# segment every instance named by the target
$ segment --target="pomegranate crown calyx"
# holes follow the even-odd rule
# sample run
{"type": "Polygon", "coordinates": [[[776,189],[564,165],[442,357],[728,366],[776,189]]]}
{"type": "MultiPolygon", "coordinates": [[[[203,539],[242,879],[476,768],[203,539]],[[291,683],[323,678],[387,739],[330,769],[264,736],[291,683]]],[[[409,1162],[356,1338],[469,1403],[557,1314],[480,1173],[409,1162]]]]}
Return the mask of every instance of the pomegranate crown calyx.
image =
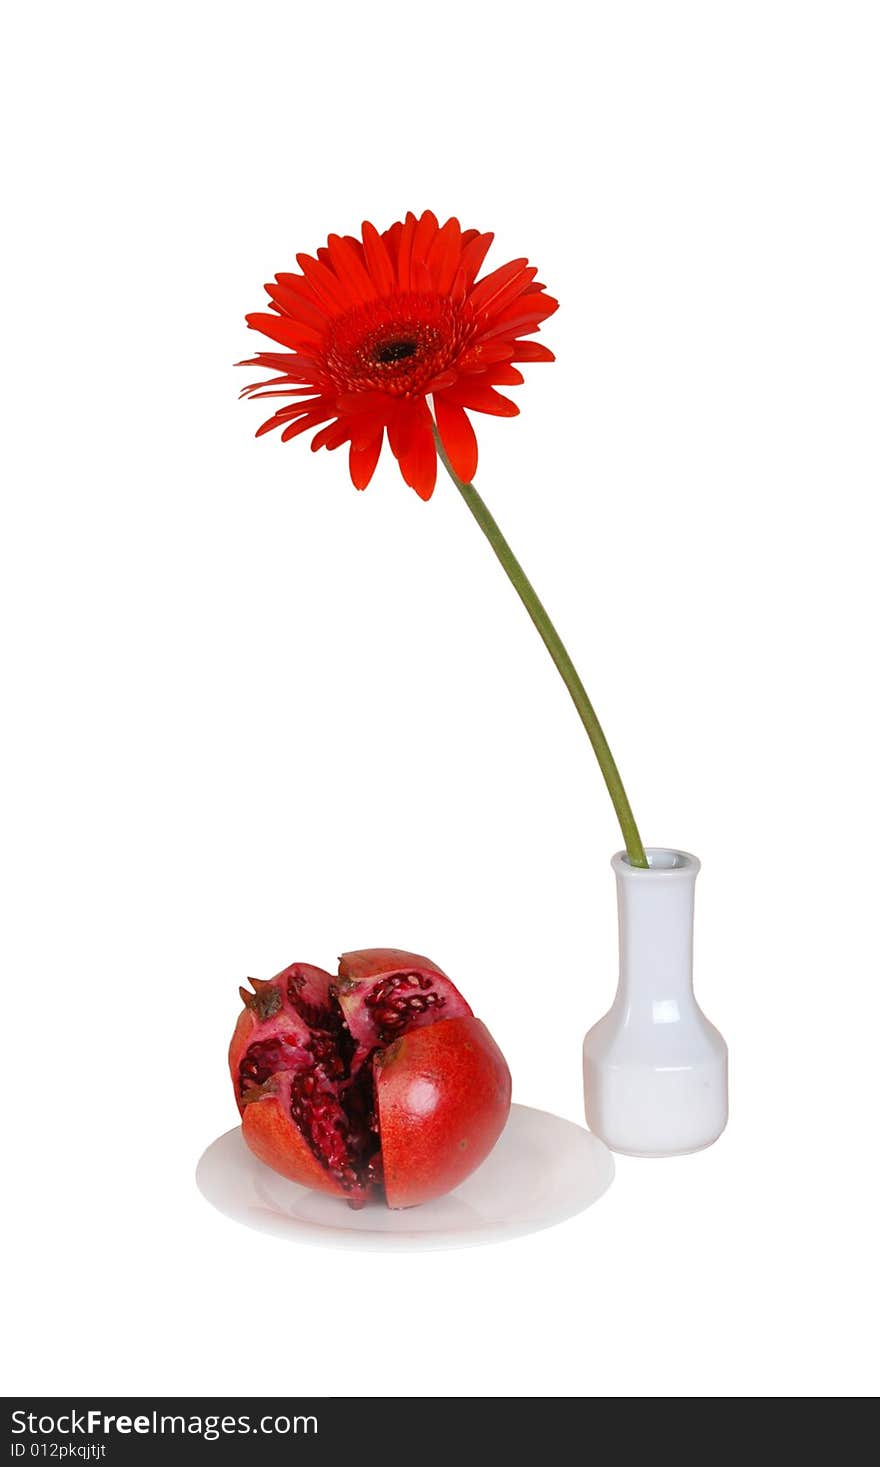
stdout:
{"type": "Polygon", "coordinates": [[[242,986],[238,989],[244,1004],[259,1020],[264,1021],[273,1017],[280,1009],[282,1005],[282,995],[277,985],[267,980],[250,978],[247,980],[253,987],[255,991],[252,995],[242,986]]]}

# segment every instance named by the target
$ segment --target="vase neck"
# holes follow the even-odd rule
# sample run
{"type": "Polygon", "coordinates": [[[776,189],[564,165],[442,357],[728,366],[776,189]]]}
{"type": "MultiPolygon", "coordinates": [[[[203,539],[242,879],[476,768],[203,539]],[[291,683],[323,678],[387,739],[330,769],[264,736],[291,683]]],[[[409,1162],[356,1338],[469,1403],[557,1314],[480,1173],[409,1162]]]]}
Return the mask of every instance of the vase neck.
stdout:
{"type": "Polygon", "coordinates": [[[675,869],[637,870],[617,866],[620,949],[620,994],[633,1002],[643,997],[655,1002],[691,997],[693,989],[693,926],[695,883],[699,865],[695,862],[675,869]]]}

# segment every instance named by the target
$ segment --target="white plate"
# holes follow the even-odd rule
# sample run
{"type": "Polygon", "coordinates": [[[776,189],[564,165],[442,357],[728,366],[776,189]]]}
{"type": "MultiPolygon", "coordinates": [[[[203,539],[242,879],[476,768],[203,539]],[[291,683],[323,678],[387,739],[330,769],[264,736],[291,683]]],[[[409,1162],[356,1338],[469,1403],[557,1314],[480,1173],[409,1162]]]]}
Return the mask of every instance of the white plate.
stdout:
{"type": "Polygon", "coordinates": [[[257,1160],[245,1145],[238,1127],[220,1137],[205,1151],[197,1167],[196,1181],[204,1197],[222,1213],[251,1228],[283,1236],[296,1243],[368,1250],[410,1250],[458,1248],[505,1240],[555,1225],[583,1211],[605,1193],[614,1176],[613,1157],[601,1141],[581,1127],[549,1113],[514,1104],[506,1128],[491,1154],[476,1172],[448,1196],[412,1209],[394,1211],[377,1201],[356,1212],[343,1201],[307,1189],[276,1174],[257,1160]]]}

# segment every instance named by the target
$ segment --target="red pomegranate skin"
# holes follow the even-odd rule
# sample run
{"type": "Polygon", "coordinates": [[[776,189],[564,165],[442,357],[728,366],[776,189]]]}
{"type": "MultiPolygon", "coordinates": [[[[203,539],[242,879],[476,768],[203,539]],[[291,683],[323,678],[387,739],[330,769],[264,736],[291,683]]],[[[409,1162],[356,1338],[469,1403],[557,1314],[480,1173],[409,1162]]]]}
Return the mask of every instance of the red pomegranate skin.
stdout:
{"type": "Polygon", "coordinates": [[[269,981],[250,979],[256,994],[240,990],[245,1005],[237,1021],[227,1057],[236,1100],[242,1119],[242,1135],[250,1150],[267,1166],[299,1185],[357,1202],[366,1197],[366,1189],[346,1188],[325,1168],[290,1117],[290,1077],[283,1070],[271,1076],[247,1101],[243,1100],[239,1081],[241,1065],[253,1041],[265,1043],[278,1036],[295,1037],[305,1046],[310,1040],[310,1028],[288,1000],[288,984],[292,978],[303,987],[308,998],[327,1003],[334,976],[316,966],[294,962],[269,981]]]}
{"type": "Polygon", "coordinates": [[[294,963],[270,980],[249,980],[256,992],[241,991],[244,1002],[229,1049],[229,1063],[246,1144],[264,1164],[298,1184],[342,1198],[357,1208],[382,1189],[391,1208],[411,1207],[452,1190],[485,1159],[503,1129],[510,1108],[510,1074],[496,1043],[449,978],[431,960],[401,949],[375,948],[344,954],[337,979],[314,965],[294,963]]]}
{"type": "Polygon", "coordinates": [[[314,1154],[298,1129],[291,1122],[281,1097],[269,1095],[259,1101],[248,1104],[245,1108],[242,1120],[243,1137],[250,1150],[265,1164],[284,1177],[308,1188],[351,1200],[359,1200],[363,1194],[346,1190],[327,1170],[314,1154]]]}
{"type": "Polygon", "coordinates": [[[503,1055],[484,1024],[472,1016],[452,1019],[413,1031],[396,1041],[376,1058],[376,1078],[386,1199],[391,1208],[406,1208],[429,1201],[453,1190],[489,1155],[506,1124],[511,1102],[511,1077],[503,1055]]]}
{"type": "Polygon", "coordinates": [[[343,953],[339,959],[339,976],[357,982],[388,972],[408,968],[430,971],[442,977],[448,977],[438,965],[424,956],[396,948],[378,947],[343,953]]]}

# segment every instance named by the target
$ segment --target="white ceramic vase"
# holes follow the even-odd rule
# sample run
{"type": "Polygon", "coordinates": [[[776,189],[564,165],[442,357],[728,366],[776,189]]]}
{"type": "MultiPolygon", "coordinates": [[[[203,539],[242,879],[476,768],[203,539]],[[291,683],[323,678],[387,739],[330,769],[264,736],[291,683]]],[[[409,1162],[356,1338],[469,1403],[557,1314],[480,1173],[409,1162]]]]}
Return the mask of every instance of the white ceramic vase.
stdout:
{"type": "Polygon", "coordinates": [[[614,1151],[642,1157],[674,1156],[703,1149],[719,1137],[727,1121],[727,1045],[699,1008],[693,992],[693,931],[695,883],[701,862],[686,852],[660,848],[648,848],[649,869],[632,867],[623,852],[611,860],[617,881],[620,946],[620,976],[614,1003],[608,1013],[587,1033],[584,1042],[584,1083],[586,1120],[591,1130],[614,1151]]]}

